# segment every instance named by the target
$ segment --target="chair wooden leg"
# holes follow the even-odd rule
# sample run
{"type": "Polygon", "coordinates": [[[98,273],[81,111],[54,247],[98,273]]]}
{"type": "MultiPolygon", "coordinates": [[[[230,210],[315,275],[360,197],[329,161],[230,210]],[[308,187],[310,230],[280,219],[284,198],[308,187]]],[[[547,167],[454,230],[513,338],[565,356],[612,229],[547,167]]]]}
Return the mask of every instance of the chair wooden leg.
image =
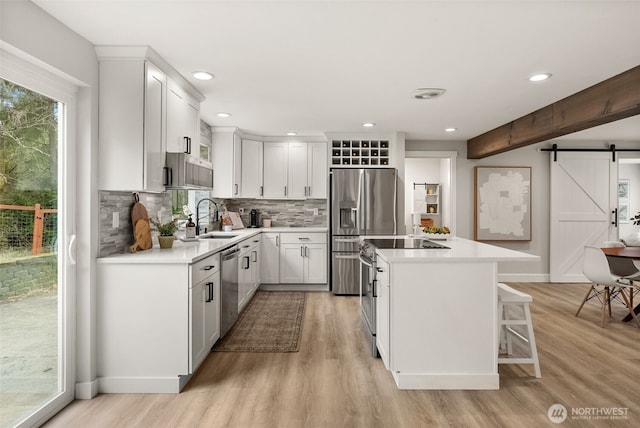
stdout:
{"type": "MultiPolygon", "coordinates": [[[[639,327],[640,327],[640,321],[635,314],[633,306],[631,304],[630,300],[626,295],[623,288],[620,288],[620,293],[622,296],[629,311],[633,318],[636,322],[639,327]]],[[[630,294],[632,294],[632,290],[630,290],[630,294]]]]}
{"type": "Polygon", "coordinates": [[[613,317],[612,316],[611,305],[611,292],[616,290],[610,290],[609,287],[605,287],[606,298],[607,306],[608,306],[609,318],[613,317]]]}
{"type": "Polygon", "coordinates": [[[605,287],[604,292],[601,309],[601,327],[605,328],[604,327],[605,323],[605,315],[606,311],[607,303],[609,300],[608,292],[608,288],[605,287]]]}
{"type": "Polygon", "coordinates": [[[579,314],[584,305],[588,299],[591,293],[594,289],[593,284],[589,289],[587,293],[579,307],[575,315],[577,317],[579,314]]]}

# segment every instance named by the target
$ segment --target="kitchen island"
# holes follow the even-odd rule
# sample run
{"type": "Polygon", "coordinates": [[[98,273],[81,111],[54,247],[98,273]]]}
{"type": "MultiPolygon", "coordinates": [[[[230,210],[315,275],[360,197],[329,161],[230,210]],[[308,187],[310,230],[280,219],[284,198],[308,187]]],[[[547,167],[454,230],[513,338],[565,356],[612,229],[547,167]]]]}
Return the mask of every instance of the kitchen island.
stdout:
{"type": "Polygon", "coordinates": [[[376,343],[386,368],[391,372],[399,389],[499,389],[498,363],[497,262],[524,261],[537,261],[538,256],[455,237],[449,240],[438,242],[450,248],[444,249],[377,249],[376,343]]]}

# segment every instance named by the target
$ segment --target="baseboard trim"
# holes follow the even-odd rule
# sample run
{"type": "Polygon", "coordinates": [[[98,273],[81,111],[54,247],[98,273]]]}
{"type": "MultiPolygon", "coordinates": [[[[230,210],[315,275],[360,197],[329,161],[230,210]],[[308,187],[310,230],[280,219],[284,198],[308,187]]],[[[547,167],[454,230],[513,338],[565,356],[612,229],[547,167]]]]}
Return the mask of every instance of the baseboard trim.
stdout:
{"type": "Polygon", "coordinates": [[[550,282],[549,274],[502,274],[498,273],[498,281],[501,282],[550,282]]]}
{"type": "Polygon", "coordinates": [[[425,374],[392,372],[395,381],[399,389],[410,390],[420,389],[429,390],[495,390],[499,389],[499,374],[425,374]]]}
{"type": "Polygon", "coordinates": [[[260,290],[269,291],[329,291],[328,284],[261,284],[259,288],[260,290]]]}
{"type": "Polygon", "coordinates": [[[179,393],[192,376],[175,376],[177,377],[163,378],[115,377],[106,377],[98,378],[98,391],[101,393],[179,393]]]}
{"type": "Polygon", "coordinates": [[[75,388],[75,398],[81,400],[85,400],[94,398],[98,393],[98,380],[94,380],[89,382],[82,382],[76,383],[75,388]]]}

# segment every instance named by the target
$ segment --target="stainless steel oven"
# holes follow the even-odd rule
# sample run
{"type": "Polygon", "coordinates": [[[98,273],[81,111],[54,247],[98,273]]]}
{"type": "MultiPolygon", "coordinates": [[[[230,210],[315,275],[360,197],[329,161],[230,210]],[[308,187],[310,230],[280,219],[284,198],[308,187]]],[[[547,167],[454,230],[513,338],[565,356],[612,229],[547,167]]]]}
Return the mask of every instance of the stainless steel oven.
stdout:
{"type": "Polygon", "coordinates": [[[364,332],[372,354],[375,357],[379,356],[376,343],[376,300],[377,296],[376,289],[376,274],[377,270],[376,265],[375,247],[365,243],[361,244],[359,257],[360,263],[360,296],[361,318],[364,332]]]}

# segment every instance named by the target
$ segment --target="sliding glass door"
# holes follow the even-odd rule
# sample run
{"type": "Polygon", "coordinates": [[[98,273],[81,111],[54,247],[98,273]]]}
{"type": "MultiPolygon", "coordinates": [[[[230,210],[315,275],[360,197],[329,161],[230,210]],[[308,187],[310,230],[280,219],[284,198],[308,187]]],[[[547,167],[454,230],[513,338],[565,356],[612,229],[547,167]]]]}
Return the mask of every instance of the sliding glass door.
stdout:
{"type": "Polygon", "coordinates": [[[71,156],[70,117],[74,110],[73,88],[44,72],[0,50],[2,66],[0,77],[0,426],[36,426],[73,400],[74,367],[73,348],[75,308],[73,247],[74,219],[73,181],[75,168],[69,163],[71,156]]]}

